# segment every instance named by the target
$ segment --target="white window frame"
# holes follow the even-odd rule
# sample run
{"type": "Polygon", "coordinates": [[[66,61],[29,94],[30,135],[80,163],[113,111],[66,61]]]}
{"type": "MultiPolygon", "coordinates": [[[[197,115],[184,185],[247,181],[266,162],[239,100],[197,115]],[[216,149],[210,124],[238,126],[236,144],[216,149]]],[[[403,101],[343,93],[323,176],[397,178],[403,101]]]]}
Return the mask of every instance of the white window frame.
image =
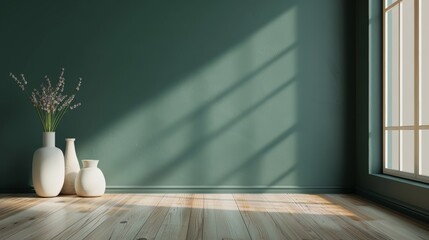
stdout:
{"type": "MultiPolygon", "coordinates": [[[[398,48],[401,48],[401,35],[403,27],[401,23],[402,11],[401,9],[403,0],[399,0],[393,1],[390,5],[386,5],[387,0],[382,0],[383,4],[383,88],[383,160],[383,173],[386,174],[427,183],[429,183],[429,177],[422,175],[421,169],[420,148],[421,139],[420,138],[420,130],[429,130],[429,125],[420,125],[420,93],[421,95],[420,83],[421,71],[420,73],[421,61],[420,55],[421,43],[420,34],[422,30],[421,27],[421,8],[420,10],[421,1],[429,1],[429,0],[414,0],[414,124],[412,125],[403,126],[399,120],[398,126],[386,126],[386,108],[387,102],[386,98],[387,78],[387,64],[386,66],[387,56],[386,29],[388,12],[395,8],[398,8],[399,14],[398,48]],[[410,173],[401,171],[402,167],[400,149],[401,151],[401,141],[400,130],[414,130],[414,173],[410,173]],[[386,133],[390,130],[398,131],[398,146],[399,170],[396,170],[387,168],[386,139],[386,133]]],[[[401,50],[398,49],[399,58],[398,63],[399,91],[401,91],[401,87],[402,75],[400,74],[402,61],[401,56],[401,50]]],[[[400,106],[400,99],[398,99],[398,111],[401,115],[400,106]]],[[[400,94],[398,94],[398,98],[400,98],[400,94]]],[[[429,90],[428,92],[424,94],[429,94],[429,90]]]]}

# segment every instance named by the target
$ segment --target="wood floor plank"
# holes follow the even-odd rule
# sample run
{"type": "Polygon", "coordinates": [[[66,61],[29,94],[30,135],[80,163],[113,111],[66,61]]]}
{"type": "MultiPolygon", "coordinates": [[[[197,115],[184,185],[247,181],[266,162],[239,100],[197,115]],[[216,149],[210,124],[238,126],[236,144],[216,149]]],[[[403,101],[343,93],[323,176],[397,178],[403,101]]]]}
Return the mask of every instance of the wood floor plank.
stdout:
{"type": "Polygon", "coordinates": [[[203,239],[211,240],[214,239],[251,239],[248,231],[246,226],[233,197],[231,194],[204,194],[204,216],[203,239]]]}
{"type": "MultiPolygon", "coordinates": [[[[67,205],[59,210],[49,215],[45,218],[37,222],[32,223],[31,228],[27,228],[23,229],[11,236],[12,239],[25,239],[30,237],[32,239],[50,239],[60,234],[68,228],[77,222],[85,218],[88,214],[92,213],[96,209],[106,204],[109,200],[109,198],[102,197],[100,198],[77,198],[77,201],[67,205]]],[[[71,197],[59,197],[60,200],[67,201],[71,197]]]]}
{"type": "Polygon", "coordinates": [[[347,209],[327,199],[322,197],[321,195],[317,195],[317,202],[312,203],[311,201],[306,204],[317,214],[326,216],[351,236],[351,239],[376,239],[381,240],[386,239],[390,239],[387,235],[376,232],[370,231],[366,227],[363,223],[363,219],[347,209]]]}
{"type": "Polygon", "coordinates": [[[317,195],[300,194],[296,194],[295,202],[299,201],[299,204],[309,210],[307,213],[312,215],[315,222],[319,223],[323,222],[323,227],[337,231],[336,235],[337,235],[342,239],[367,239],[365,235],[361,234],[357,228],[353,225],[349,225],[345,222],[340,219],[340,216],[348,215],[352,214],[350,212],[336,205],[317,195]],[[328,228],[329,223],[332,227],[328,228]]]}
{"type": "Polygon", "coordinates": [[[326,210],[330,212],[331,215],[336,217],[335,221],[340,225],[352,231],[354,235],[359,237],[359,239],[378,239],[383,240],[392,239],[388,235],[383,233],[384,232],[375,231],[371,225],[370,225],[368,220],[372,220],[368,216],[356,213],[347,208],[342,205],[330,200],[330,199],[325,197],[325,195],[319,195],[324,198],[331,203],[326,206],[326,210]]]}
{"type": "Polygon", "coordinates": [[[84,217],[70,226],[65,230],[51,239],[63,240],[61,239],[82,239],[89,234],[99,225],[111,214],[117,211],[123,205],[129,200],[125,195],[112,195],[108,194],[101,197],[109,199],[106,203],[97,208],[92,211],[87,213],[84,217]]]}
{"type": "Polygon", "coordinates": [[[156,236],[163,223],[165,218],[169,212],[171,206],[177,206],[180,200],[180,198],[175,197],[175,194],[165,194],[163,198],[159,203],[157,207],[153,210],[151,214],[138,233],[135,237],[135,239],[145,239],[150,240],[155,239],[156,236]]]}
{"type": "Polygon", "coordinates": [[[38,198],[34,195],[24,194],[26,195],[13,196],[15,195],[6,195],[1,197],[0,200],[0,220],[8,217],[22,211],[31,207],[39,203],[40,202],[42,198],[38,198]]]}
{"type": "Polygon", "coordinates": [[[46,218],[49,216],[75,202],[80,199],[75,197],[71,197],[66,200],[62,200],[58,198],[51,198],[38,201],[38,203],[33,206],[0,221],[0,230],[2,238],[6,239],[21,231],[27,229],[31,226],[36,225],[42,222],[45,222],[46,218]]]}
{"type": "Polygon", "coordinates": [[[304,222],[305,221],[308,226],[312,228],[313,231],[324,238],[329,239],[355,239],[352,233],[338,225],[324,210],[322,206],[318,206],[323,204],[317,195],[303,194],[283,194],[283,200],[292,200],[295,204],[294,214],[298,214],[304,222]]]}
{"type": "MultiPolygon", "coordinates": [[[[192,202],[192,195],[188,194],[178,194],[173,196],[179,199],[178,200],[177,204],[171,205],[169,211],[164,219],[164,221],[161,226],[155,238],[156,240],[171,239],[182,240],[186,239],[189,222],[190,218],[192,202]]],[[[170,194],[168,197],[172,197],[170,194]]]]}
{"type": "Polygon", "coordinates": [[[292,237],[288,239],[321,239],[323,238],[319,235],[310,227],[302,219],[299,214],[296,214],[294,205],[296,204],[291,200],[279,201],[279,194],[261,194],[262,204],[264,204],[266,208],[276,225],[284,232],[285,232],[292,237]]]}
{"type": "Polygon", "coordinates": [[[418,221],[354,195],[345,194],[199,194],[107,194],[99,198],[81,198],[74,196],[62,196],[55,198],[37,198],[27,195],[0,196],[0,220],[0,239],[10,239],[14,240],[29,239],[151,239],[270,239],[391,239],[395,240],[420,239],[429,239],[429,224],[418,221]]]}
{"type": "Polygon", "coordinates": [[[363,205],[354,205],[350,198],[353,196],[345,195],[322,195],[331,201],[341,205],[357,215],[363,215],[371,220],[366,220],[368,230],[366,231],[376,232],[383,235],[387,235],[388,238],[397,239],[429,239],[429,226],[414,220],[411,220],[404,216],[389,209],[389,210],[380,207],[375,204],[366,201],[367,203],[363,205]]]}
{"type": "Polygon", "coordinates": [[[193,194],[192,196],[191,211],[187,233],[187,235],[186,239],[191,240],[202,240],[203,238],[203,232],[204,210],[204,195],[202,194],[193,194]]]}
{"type": "Polygon", "coordinates": [[[87,236],[83,239],[133,239],[137,234],[140,229],[149,217],[160,201],[163,198],[164,194],[151,194],[143,195],[139,194],[137,195],[131,194],[127,196],[130,200],[117,211],[116,214],[112,215],[96,228],[87,236]]]}
{"type": "MultiPolygon", "coordinates": [[[[12,211],[16,211],[16,212],[20,210],[19,208],[24,209],[23,206],[26,202],[34,204],[34,201],[29,200],[31,199],[19,198],[18,199],[11,197],[2,197],[4,198],[0,198],[0,219],[2,219],[8,216],[8,214],[8,213],[12,211]]],[[[9,214],[9,215],[13,215],[11,214],[9,214]]]]}
{"type": "Polygon", "coordinates": [[[234,194],[234,198],[242,216],[252,239],[259,239],[263,240],[276,239],[290,239],[294,236],[289,233],[285,227],[279,228],[279,227],[270,215],[266,208],[266,204],[261,195],[255,194],[234,194]]]}

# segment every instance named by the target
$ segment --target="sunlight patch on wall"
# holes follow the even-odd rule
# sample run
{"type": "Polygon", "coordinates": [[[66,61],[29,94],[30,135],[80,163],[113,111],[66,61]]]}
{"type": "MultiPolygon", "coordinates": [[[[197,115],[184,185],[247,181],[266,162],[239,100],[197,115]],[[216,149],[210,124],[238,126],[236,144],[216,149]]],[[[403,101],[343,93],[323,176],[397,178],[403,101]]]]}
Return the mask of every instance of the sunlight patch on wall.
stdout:
{"type": "Polygon", "coordinates": [[[297,69],[296,19],[297,11],[292,7],[242,42],[186,77],[176,87],[169,89],[147,104],[127,115],[83,146],[80,151],[100,156],[100,164],[107,176],[108,185],[206,185],[217,184],[234,185],[259,183],[268,184],[296,163],[296,135],[293,131],[297,121],[297,85],[296,81],[297,69]],[[124,183],[124,171],[128,175],[124,183]],[[244,167],[238,167],[247,163],[251,165],[244,167]],[[128,139],[124,144],[123,139],[128,139]]]}

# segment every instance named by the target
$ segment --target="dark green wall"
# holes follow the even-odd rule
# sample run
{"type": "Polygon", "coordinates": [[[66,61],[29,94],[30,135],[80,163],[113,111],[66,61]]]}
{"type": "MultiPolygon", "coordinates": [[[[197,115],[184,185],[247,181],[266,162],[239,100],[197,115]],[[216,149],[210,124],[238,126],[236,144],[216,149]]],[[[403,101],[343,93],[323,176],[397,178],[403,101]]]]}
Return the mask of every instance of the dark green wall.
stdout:
{"type": "Polygon", "coordinates": [[[379,201],[427,220],[429,219],[429,189],[428,185],[381,174],[382,170],[382,66],[382,1],[378,0],[369,0],[367,1],[357,1],[357,48],[356,89],[357,93],[356,97],[357,134],[356,138],[357,168],[356,188],[358,192],[379,201]]]}
{"type": "Polygon", "coordinates": [[[2,114],[0,128],[0,188],[4,191],[26,190],[30,186],[32,153],[41,145],[41,129],[33,109],[9,77],[9,72],[25,73],[31,83],[39,83],[45,73],[55,79],[61,67],[65,67],[68,87],[73,86],[80,75],[84,80],[79,97],[82,107],[66,115],[57,132],[57,146],[64,148],[64,137],[75,137],[78,158],[99,159],[109,187],[116,188],[146,190],[153,188],[216,190],[225,191],[230,188],[264,191],[268,189],[296,189],[300,191],[341,191],[354,185],[354,86],[354,2],[338,0],[226,1],[70,1],[1,1],[0,6],[0,110],[2,114]]]}

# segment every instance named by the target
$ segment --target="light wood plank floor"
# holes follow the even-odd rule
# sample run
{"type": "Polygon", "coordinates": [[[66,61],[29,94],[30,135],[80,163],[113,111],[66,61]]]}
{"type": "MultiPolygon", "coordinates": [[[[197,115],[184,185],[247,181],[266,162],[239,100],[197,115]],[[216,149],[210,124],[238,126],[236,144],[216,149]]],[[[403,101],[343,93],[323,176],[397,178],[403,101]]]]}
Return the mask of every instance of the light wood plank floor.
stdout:
{"type": "Polygon", "coordinates": [[[158,239],[258,239],[401,239],[429,239],[429,224],[419,222],[354,195],[332,194],[321,195],[305,194],[107,194],[98,198],[81,198],[74,196],[63,196],[55,198],[37,198],[31,195],[0,195],[0,239],[137,239],[141,240],[158,239]]]}

